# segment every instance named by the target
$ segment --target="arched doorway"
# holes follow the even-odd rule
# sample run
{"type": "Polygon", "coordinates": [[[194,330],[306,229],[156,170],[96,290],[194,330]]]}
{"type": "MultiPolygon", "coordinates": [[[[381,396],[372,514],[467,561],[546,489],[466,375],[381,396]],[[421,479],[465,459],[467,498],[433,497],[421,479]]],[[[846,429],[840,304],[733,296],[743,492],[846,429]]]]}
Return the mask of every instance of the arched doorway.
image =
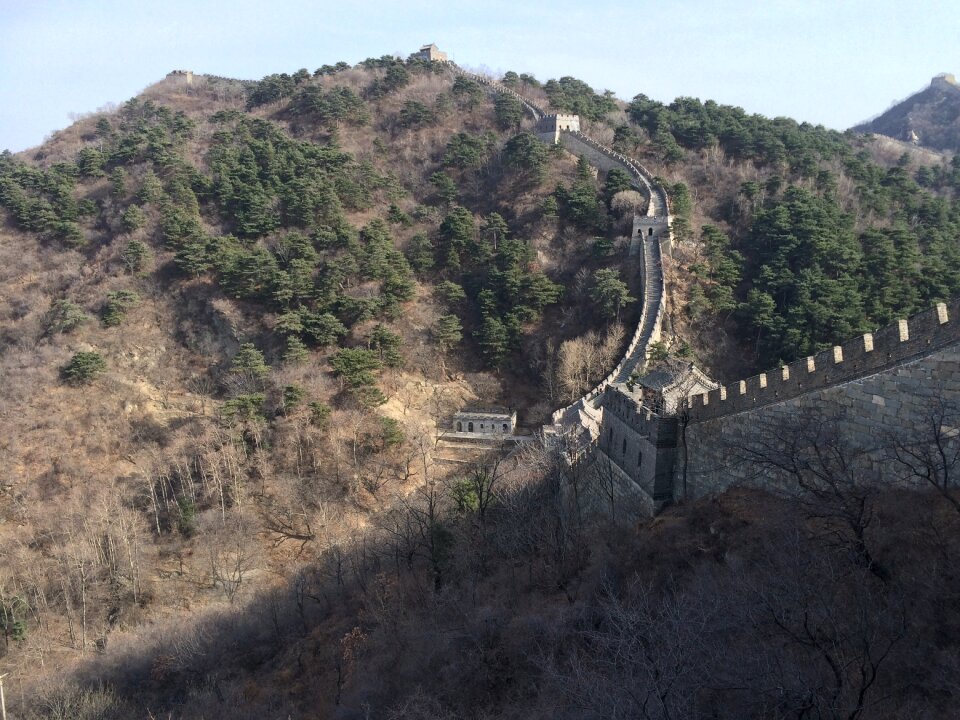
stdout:
{"type": "Polygon", "coordinates": [[[457,430],[458,432],[462,432],[462,422],[458,421],[457,424],[457,430]]]}

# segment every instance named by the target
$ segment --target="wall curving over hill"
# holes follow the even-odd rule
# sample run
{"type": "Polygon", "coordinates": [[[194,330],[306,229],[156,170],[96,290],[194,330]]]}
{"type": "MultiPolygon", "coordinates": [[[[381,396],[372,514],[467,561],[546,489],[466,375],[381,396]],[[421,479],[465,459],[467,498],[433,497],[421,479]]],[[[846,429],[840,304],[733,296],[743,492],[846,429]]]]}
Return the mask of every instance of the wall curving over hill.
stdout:
{"type": "Polygon", "coordinates": [[[662,272],[662,247],[670,245],[670,211],[668,194],[651,173],[639,163],[591,138],[579,130],[579,120],[575,116],[549,115],[541,108],[515,91],[488,77],[470,73],[452,64],[454,72],[484,85],[494,92],[508,94],[518,99],[539,124],[552,122],[552,128],[538,128],[540,139],[557,142],[574,155],[582,156],[592,165],[603,171],[619,168],[630,175],[638,189],[645,192],[650,199],[644,222],[633,224],[645,231],[641,237],[639,257],[641,266],[643,302],[640,319],[622,358],[606,377],[585,395],[569,405],[555,411],[552,418],[555,430],[586,429],[594,440],[599,433],[600,413],[596,400],[605,388],[612,385],[625,385],[634,371],[640,369],[646,361],[651,344],[659,339],[665,303],[665,284],[662,272]]]}

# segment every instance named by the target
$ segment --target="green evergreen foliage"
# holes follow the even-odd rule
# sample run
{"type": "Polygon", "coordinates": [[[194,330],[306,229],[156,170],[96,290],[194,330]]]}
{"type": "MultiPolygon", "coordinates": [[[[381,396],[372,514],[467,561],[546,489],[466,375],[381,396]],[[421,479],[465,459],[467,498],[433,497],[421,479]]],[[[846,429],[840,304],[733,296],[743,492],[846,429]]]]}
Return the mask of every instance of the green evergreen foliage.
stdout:
{"type": "Polygon", "coordinates": [[[391,204],[388,211],[388,218],[389,222],[396,225],[407,226],[412,225],[412,220],[409,215],[402,210],[397,204],[391,204]]]}
{"type": "Polygon", "coordinates": [[[20,642],[26,639],[27,633],[26,617],[29,610],[29,604],[22,598],[15,595],[7,597],[0,598],[0,633],[4,639],[5,646],[11,641],[20,642]]]}
{"type": "Polygon", "coordinates": [[[45,314],[43,323],[46,333],[50,334],[59,333],[69,333],[86,321],[88,317],[80,307],[68,299],[55,300],[49,311],[45,314]]]}
{"type": "Polygon", "coordinates": [[[342,124],[354,126],[364,126],[370,122],[370,114],[364,101],[348,87],[336,86],[326,91],[319,85],[309,85],[298,90],[290,103],[290,110],[294,115],[306,117],[322,126],[332,129],[338,128],[342,124]]]}
{"type": "Polygon", "coordinates": [[[111,186],[111,194],[117,198],[122,198],[126,196],[127,192],[127,186],[128,176],[127,172],[122,166],[118,166],[112,171],[110,176],[111,186]]]}
{"type": "Polygon", "coordinates": [[[458,345],[463,338],[463,328],[458,316],[451,314],[439,316],[438,321],[433,330],[433,337],[437,344],[441,352],[446,353],[450,351],[458,345]]]}
{"type": "Polygon", "coordinates": [[[482,99],[484,94],[483,88],[477,82],[462,76],[457,76],[454,81],[451,91],[461,107],[467,109],[472,109],[477,106],[482,99]]]}
{"type": "Polygon", "coordinates": [[[294,334],[286,338],[286,348],[283,355],[283,360],[288,363],[294,365],[305,362],[309,355],[309,351],[301,339],[294,334]]]}
{"type": "Polygon", "coordinates": [[[515,136],[508,141],[504,149],[503,156],[504,164],[519,174],[527,177],[536,182],[541,182],[545,174],[548,157],[548,150],[546,145],[538,140],[533,134],[525,132],[515,136]]]}
{"type": "Polygon", "coordinates": [[[145,216],[141,208],[135,205],[131,205],[126,209],[121,217],[121,227],[126,232],[131,233],[137,230],[143,226],[145,222],[145,216]]]}
{"type": "Polygon", "coordinates": [[[461,258],[468,246],[473,245],[476,234],[476,227],[472,213],[465,208],[459,206],[452,209],[440,225],[439,234],[440,243],[438,249],[441,264],[451,268],[459,268],[461,264],[461,258]]]}
{"type": "Polygon", "coordinates": [[[310,419],[311,426],[319,427],[325,427],[333,410],[326,404],[319,401],[312,401],[309,406],[311,412],[310,419]]]}
{"type": "Polygon", "coordinates": [[[266,363],[262,352],[257,349],[252,343],[244,343],[240,347],[231,364],[231,373],[243,377],[256,380],[261,380],[270,374],[271,369],[266,363]]]}
{"type": "Polygon", "coordinates": [[[188,538],[192,536],[196,529],[196,521],[197,509],[194,501],[190,496],[183,495],[176,498],[178,514],[177,521],[177,528],[182,535],[188,538]]]}
{"type": "Polygon", "coordinates": [[[620,278],[619,271],[615,269],[599,269],[593,275],[593,284],[590,291],[591,300],[595,303],[602,317],[609,320],[618,319],[621,308],[625,305],[637,300],[629,295],[629,288],[620,278]]]}
{"type": "Polygon", "coordinates": [[[403,366],[403,357],[400,351],[403,342],[399,335],[390,331],[383,324],[377,324],[372,331],[368,343],[368,347],[377,353],[380,363],[386,367],[397,368],[403,366]]]}
{"type": "Polygon", "coordinates": [[[61,377],[70,385],[78,386],[90,384],[98,376],[106,371],[106,362],[100,354],[94,351],[79,351],[72,356],[70,360],[61,370],[61,377]]]}
{"type": "Polygon", "coordinates": [[[224,216],[240,237],[254,237],[269,233],[282,226],[337,228],[343,221],[341,208],[361,209],[369,206],[374,192],[389,182],[368,163],[356,163],[348,154],[335,149],[289,138],[277,126],[265,121],[242,118],[233,126],[217,133],[207,158],[214,174],[211,190],[218,198],[224,216]]]}
{"type": "Polygon", "coordinates": [[[493,212],[486,216],[483,222],[481,230],[481,235],[491,243],[494,250],[498,249],[500,242],[508,238],[509,232],[509,227],[505,220],[499,213],[493,212]]]}
{"type": "Polygon", "coordinates": [[[596,94],[592,88],[582,81],[572,77],[566,76],[556,80],[549,80],[543,87],[550,100],[551,105],[560,111],[579,115],[589,120],[600,121],[604,119],[606,115],[617,110],[613,94],[609,91],[605,91],[603,95],[596,94]]]}
{"type": "Polygon", "coordinates": [[[569,222],[581,229],[588,232],[596,232],[600,229],[601,219],[601,205],[598,197],[595,180],[590,176],[581,173],[568,189],[558,185],[555,194],[563,210],[563,217],[569,222]]]}
{"type": "Polygon", "coordinates": [[[541,210],[545,217],[556,217],[559,212],[559,205],[557,197],[554,195],[549,195],[542,201],[541,210]]]}
{"type": "Polygon", "coordinates": [[[456,184],[451,177],[442,171],[438,171],[431,176],[430,181],[436,190],[436,193],[441,202],[448,205],[455,202],[459,192],[456,184]]]}
{"type": "Polygon", "coordinates": [[[398,118],[398,123],[402,128],[413,129],[428,126],[434,124],[437,119],[432,109],[423,103],[415,100],[406,100],[401,109],[398,118]]]}
{"type": "Polygon", "coordinates": [[[85,147],[78,153],[76,163],[80,174],[86,177],[101,177],[105,175],[104,168],[107,158],[103,153],[91,147],[85,147]]]}
{"type": "Polygon", "coordinates": [[[671,356],[666,344],[662,341],[656,341],[650,344],[648,359],[651,364],[662,362],[671,356]]]}
{"type": "Polygon", "coordinates": [[[374,80],[366,90],[365,95],[371,99],[379,99],[404,87],[410,82],[410,74],[401,61],[392,58],[388,61],[381,59],[378,66],[386,68],[384,75],[374,80]]]}
{"type": "Polygon", "coordinates": [[[265,396],[261,393],[253,393],[240,395],[225,402],[222,409],[222,415],[229,422],[259,425],[266,422],[264,411],[265,396]]]}
{"type": "Polygon", "coordinates": [[[519,75],[519,79],[522,83],[531,87],[537,88],[541,87],[541,83],[532,75],[527,73],[522,73],[519,75]]]}
{"type": "Polygon", "coordinates": [[[350,69],[350,65],[345,62],[341,61],[333,65],[325,64],[313,72],[314,77],[331,76],[348,69],[350,69]]]}
{"type": "Polygon", "coordinates": [[[467,295],[462,286],[452,281],[444,280],[437,284],[435,291],[449,306],[467,300],[467,295]]]}
{"type": "Polygon", "coordinates": [[[480,328],[476,335],[477,341],[486,362],[490,367],[497,368],[504,360],[510,349],[508,332],[506,327],[500,319],[492,315],[484,315],[480,328]]]}
{"type": "Polygon", "coordinates": [[[475,168],[481,166],[485,160],[492,146],[494,139],[491,134],[480,135],[463,132],[459,132],[452,136],[447,145],[444,157],[444,164],[449,167],[463,168],[475,168]]]}
{"type": "Polygon", "coordinates": [[[285,73],[268,75],[252,86],[248,94],[247,105],[248,110],[264,105],[275,102],[292,95],[295,91],[297,83],[293,76],[285,73]]]}
{"type": "Polygon", "coordinates": [[[784,118],[768,119],[759,115],[747,115],[741,108],[721,105],[712,101],[702,102],[694,98],[677,98],[670,106],[654,101],[641,94],[634,98],[628,109],[631,119],[647,131],[664,157],[665,162],[674,162],[680,158],[674,156],[678,150],[682,156],[683,148],[699,149],[718,144],[729,156],[777,167],[786,165],[789,157],[792,169],[810,177],[816,173],[816,158],[844,157],[850,153],[849,146],[842,133],[784,118]]]}
{"type": "Polygon", "coordinates": [[[363,348],[344,348],[333,353],[330,358],[330,364],[336,376],[341,378],[350,388],[358,388],[362,386],[374,386],[377,380],[372,371],[381,369],[383,365],[379,355],[376,351],[363,348]]]}
{"type": "Polygon", "coordinates": [[[633,181],[630,175],[619,168],[613,167],[607,174],[605,180],[603,193],[608,207],[614,195],[619,192],[632,189],[633,185],[633,181]]]}
{"type": "Polygon", "coordinates": [[[525,109],[518,99],[511,95],[504,93],[498,93],[495,98],[494,103],[494,110],[497,123],[501,130],[518,129],[525,115],[525,109]]]}
{"type": "Polygon", "coordinates": [[[284,413],[289,413],[301,404],[306,396],[306,390],[302,387],[298,385],[287,385],[283,387],[282,396],[282,408],[284,413]]]}
{"type": "Polygon", "coordinates": [[[773,300],[776,316],[767,320],[765,313],[766,302],[754,307],[746,306],[748,322],[763,338],[759,349],[762,360],[771,364],[781,358],[791,359],[812,354],[830,346],[836,337],[847,337],[866,329],[863,305],[856,275],[863,255],[850,219],[832,202],[799,188],[789,188],[782,200],[759,212],[744,243],[744,254],[751,259],[747,271],[753,290],[773,300]],[[762,315],[755,317],[751,314],[754,309],[762,309],[762,315]]]}
{"type": "Polygon", "coordinates": [[[118,325],[122,322],[129,310],[137,306],[140,301],[139,295],[133,291],[123,290],[108,293],[106,300],[101,312],[101,318],[102,322],[105,327],[113,327],[118,325]]]}
{"type": "Polygon", "coordinates": [[[433,268],[435,263],[434,258],[434,248],[428,237],[425,233],[416,233],[410,240],[407,247],[406,254],[407,259],[411,267],[416,273],[421,275],[433,268]]]}
{"type": "Polygon", "coordinates": [[[136,239],[131,239],[121,253],[121,257],[128,268],[132,273],[138,274],[144,271],[152,256],[150,249],[143,241],[136,239]]]}

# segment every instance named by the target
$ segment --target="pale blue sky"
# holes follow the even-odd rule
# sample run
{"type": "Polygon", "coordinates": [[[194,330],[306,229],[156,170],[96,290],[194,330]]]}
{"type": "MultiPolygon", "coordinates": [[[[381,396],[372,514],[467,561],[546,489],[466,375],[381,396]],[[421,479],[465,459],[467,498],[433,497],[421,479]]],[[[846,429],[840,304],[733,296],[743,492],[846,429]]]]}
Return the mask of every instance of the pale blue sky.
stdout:
{"type": "Polygon", "coordinates": [[[715,100],[771,116],[784,115],[844,130],[919,89],[940,71],[960,74],[960,1],[772,0],[765,2],[705,0],[557,0],[547,3],[494,0],[422,0],[347,2],[294,0],[214,2],[203,0],[0,0],[0,149],[21,150],[40,143],[50,132],[69,125],[69,113],[90,112],[109,102],[123,102],[176,67],[244,79],[260,76],[392,53],[409,54],[425,42],[435,42],[463,66],[534,73],[540,79],[573,75],[628,100],[638,92],[668,102],[680,94],[715,100]]]}

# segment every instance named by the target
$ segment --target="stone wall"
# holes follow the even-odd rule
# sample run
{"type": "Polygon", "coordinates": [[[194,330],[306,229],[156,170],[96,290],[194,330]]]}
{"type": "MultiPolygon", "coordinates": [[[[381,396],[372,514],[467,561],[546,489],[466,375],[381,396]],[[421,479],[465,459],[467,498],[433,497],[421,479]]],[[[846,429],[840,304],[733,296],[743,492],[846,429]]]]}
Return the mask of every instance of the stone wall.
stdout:
{"type": "Polygon", "coordinates": [[[698,422],[751,410],[764,405],[780,402],[822,388],[833,386],[895,366],[926,355],[932,351],[960,341],[960,298],[947,303],[942,303],[907,320],[903,320],[820,353],[779,368],[731,384],[706,394],[691,397],[688,411],[691,422],[698,422]]]}
{"type": "Polygon", "coordinates": [[[846,441],[868,452],[889,444],[889,437],[930,437],[932,412],[942,398],[956,403],[960,396],[960,341],[948,346],[905,361],[879,372],[827,387],[812,388],[803,395],[743,412],[734,416],[721,416],[702,422],[692,422],[684,429],[686,452],[681,441],[675,467],[674,498],[682,497],[684,470],[687,478],[687,497],[694,498],[721,491],[737,482],[767,482],[757,465],[744,463],[739,450],[757,442],[764,428],[778,428],[781,433],[789,431],[805,411],[835,419],[837,431],[846,441]]]}
{"type": "Polygon", "coordinates": [[[658,505],[673,498],[673,472],[677,447],[677,419],[658,416],[640,405],[636,399],[616,388],[607,388],[600,401],[603,408],[603,415],[599,438],[597,442],[599,450],[648,495],[653,505],[658,505]]]}
{"type": "MultiPolygon", "coordinates": [[[[640,319],[623,356],[611,372],[583,397],[554,413],[553,420],[556,425],[581,417],[580,410],[592,404],[604,389],[612,384],[626,382],[632,372],[645,361],[651,344],[659,340],[663,314],[665,310],[665,285],[662,274],[662,246],[664,231],[655,237],[645,237],[639,255],[643,280],[643,302],[640,319]]],[[[667,212],[669,207],[666,194],[645,169],[630,159],[578,132],[565,132],[560,135],[560,143],[571,153],[584,156],[588,162],[606,171],[617,167],[630,173],[640,187],[646,187],[651,201],[648,206],[648,218],[667,218],[665,235],[670,241],[669,218],[666,214],[656,216],[657,210],[667,212]]]]}
{"type": "Polygon", "coordinates": [[[573,424],[586,428],[592,436],[598,429],[600,421],[592,404],[608,385],[626,382],[632,372],[645,361],[651,344],[660,338],[660,330],[665,307],[665,285],[662,274],[662,248],[670,245],[669,199],[664,189],[642,165],[580,133],[579,116],[566,114],[550,114],[515,91],[488,77],[469,73],[451,63],[454,72],[489,87],[494,92],[511,95],[519,100],[536,121],[538,137],[545,142],[559,143],[574,154],[584,156],[591,165],[605,171],[618,167],[632,176],[637,186],[646,190],[650,199],[643,227],[657,228],[653,236],[645,235],[640,256],[643,281],[643,303],[640,319],[623,356],[615,368],[595,387],[583,397],[554,413],[552,419],[555,426],[573,424]]]}

